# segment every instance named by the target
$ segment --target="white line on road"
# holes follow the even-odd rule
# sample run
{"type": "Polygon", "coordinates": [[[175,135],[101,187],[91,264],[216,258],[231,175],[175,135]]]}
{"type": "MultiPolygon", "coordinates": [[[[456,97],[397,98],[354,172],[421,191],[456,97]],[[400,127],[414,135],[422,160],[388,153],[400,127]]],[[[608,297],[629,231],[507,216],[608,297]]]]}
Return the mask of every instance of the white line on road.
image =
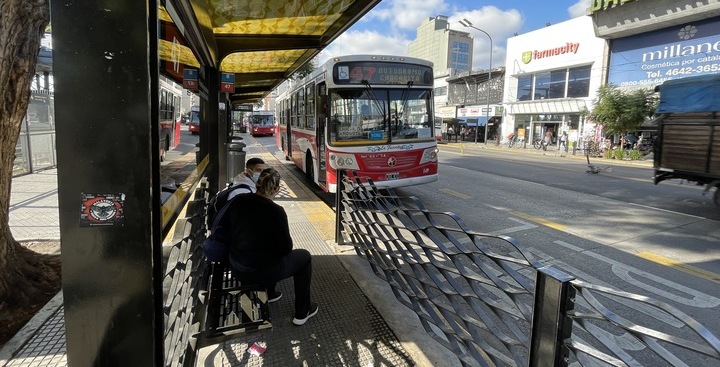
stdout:
{"type": "Polygon", "coordinates": [[[713,308],[720,305],[720,299],[696,290],[638,269],[632,268],[625,264],[588,250],[583,250],[564,241],[554,241],[554,243],[583,254],[611,265],[612,271],[621,279],[642,289],[675,302],[690,306],[701,308],[713,308]],[[669,292],[652,285],[650,282],[661,285],[668,288],[676,290],[678,294],[669,292]],[[639,279],[645,277],[645,281],[639,279]]]}
{"type": "Polygon", "coordinates": [[[687,214],[682,213],[674,211],[657,208],[640,204],[632,203],[627,203],[630,205],[641,207],[647,209],[655,210],[673,214],[681,215],[693,218],[700,219],[709,219],[703,217],[687,214]]]}
{"type": "Polygon", "coordinates": [[[537,228],[539,226],[526,222],[522,221],[516,218],[511,217],[507,218],[516,222],[521,223],[521,225],[500,230],[489,233],[495,235],[505,235],[526,230],[531,229],[537,228]]]}

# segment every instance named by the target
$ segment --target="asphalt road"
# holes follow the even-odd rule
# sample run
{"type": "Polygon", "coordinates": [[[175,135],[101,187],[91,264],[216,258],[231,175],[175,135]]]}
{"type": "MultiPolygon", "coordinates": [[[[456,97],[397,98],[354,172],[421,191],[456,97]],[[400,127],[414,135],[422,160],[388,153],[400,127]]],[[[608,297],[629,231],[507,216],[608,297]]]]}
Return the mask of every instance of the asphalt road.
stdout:
{"type": "MultiPolygon", "coordinates": [[[[417,196],[430,210],[455,212],[471,228],[477,231],[514,237],[545,265],[551,265],[587,282],[646,296],[669,304],[699,321],[715,335],[720,335],[720,322],[717,317],[720,307],[720,215],[711,198],[701,196],[702,188],[674,183],[653,185],[651,180],[652,170],[648,167],[615,164],[611,172],[588,174],[586,160],[557,157],[553,154],[543,155],[490,150],[460,152],[441,148],[440,179],[435,183],[398,189],[399,194],[417,196]]],[[[668,321],[667,315],[646,313],[629,309],[628,317],[649,319],[648,325],[667,324],[666,332],[675,336],[678,325],[668,321]]]]}
{"type": "MultiPolygon", "coordinates": [[[[716,336],[720,336],[720,249],[720,210],[713,204],[712,195],[702,195],[703,187],[675,182],[652,183],[651,165],[631,165],[595,159],[591,163],[607,169],[597,174],[587,174],[587,160],[581,157],[559,157],[557,152],[547,152],[491,149],[467,149],[457,146],[441,146],[439,180],[434,183],[397,189],[398,194],[417,196],[430,210],[454,212],[474,231],[514,237],[542,264],[551,265],[573,276],[591,283],[641,295],[666,303],[697,320],[716,336]]],[[[644,319],[646,325],[664,325],[660,328],[672,335],[677,335],[682,324],[671,320],[661,312],[638,311],[636,306],[626,303],[626,316],[632,320],[644,319]]],[[[246,138],[247,147],[277,151],[274,137],[246,138]]],[[[315,188],[316,194],[332,206],[333,196],[315,188]]],[[[197,137],[183,132],[183,144],[189,148],[197,137]]],[[[627,341],[629,349],[643,347],[627,341]]],[[[298,178],[304,176],[300,170],[295,169],[298,178]]],[[[284,161],[279,151],[275,156],[284,161]]]]}

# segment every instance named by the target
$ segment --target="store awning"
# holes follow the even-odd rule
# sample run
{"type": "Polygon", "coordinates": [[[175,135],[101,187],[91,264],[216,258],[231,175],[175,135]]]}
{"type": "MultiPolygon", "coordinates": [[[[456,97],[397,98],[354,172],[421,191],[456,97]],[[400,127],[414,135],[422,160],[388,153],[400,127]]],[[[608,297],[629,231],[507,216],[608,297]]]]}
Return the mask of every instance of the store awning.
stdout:
{"type": "Polygon", "coordinates": [[[485,126],[487,121],[487,117],[485,116],[477,116],[467,117],[463,116],[465,117],[457,117],[458,123],[470,127],[481,126],[485,126]]]}

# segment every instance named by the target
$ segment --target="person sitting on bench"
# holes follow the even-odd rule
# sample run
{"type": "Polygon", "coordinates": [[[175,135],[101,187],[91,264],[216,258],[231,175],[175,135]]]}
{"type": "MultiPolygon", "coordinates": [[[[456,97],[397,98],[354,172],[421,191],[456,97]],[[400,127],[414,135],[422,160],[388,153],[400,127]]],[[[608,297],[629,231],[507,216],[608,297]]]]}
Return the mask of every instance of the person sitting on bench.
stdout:
{"type": "Polygon", "coordinates": [[[256,191],[256,183],[262,170],[266,169],[265,162],[260,158],[254,157],[247,160],[245,171],[239,174],[233,178],[232,186],[236,186],[242,184],[246,185],[250,188],[248,189],[238,186],[238,188],[233,190],[228,196],[228,200],[241,193],[254,192],[256,191]]]}
{"type": "Polygon", "coordinates": [[[318,305],[311,301],[311,289],[312,267],[311,254],[306,249],[293,249],[293,242],[290,235],[287,215],[284,208],[271,200],[280,192],[280,174],[273,168],[265,168],[256,182],[257,191],[253,194],[242,194],[233,199],[222,220],[230,224],[231,234],[229,252],[229,263],[234,275],[241,283],[245,282],[259,284],[266,286],[269,302],[279,301],[283,294],[275,289],[277,282],[293,276],[295,299],[295,316],[292,322],[296,325],[303,325],[310,318],[318,313],[318,305]]]}

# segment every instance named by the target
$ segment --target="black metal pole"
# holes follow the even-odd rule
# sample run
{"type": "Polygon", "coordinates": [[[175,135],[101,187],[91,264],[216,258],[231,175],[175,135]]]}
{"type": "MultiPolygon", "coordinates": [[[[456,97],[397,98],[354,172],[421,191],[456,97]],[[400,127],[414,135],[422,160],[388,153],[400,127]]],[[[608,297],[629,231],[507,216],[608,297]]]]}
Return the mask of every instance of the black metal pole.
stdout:
{"type": "Polygon", "coordinates": [[[342,234],[342,217],[343,211],[342,196],[342,192],[344,188],[344,182],[345,170],[337,170],[337,181],[335,199],[336,216],[335,237],[335,242],[339,245],[344,245],[344,238],[342,234]]]}
{"type": "Polygon", "coordinates": [[[537,270],[534,307],[528,366],[532,367],[547,366],[555,366],[560,367],[567,366],[567,351],[563,346],[563,340],[568,337],[569,328],[567,324],[566,312],[573,307],[572,298],[572,289],[569,282],[575,278],[553,267],[544,267],[537,270]]]}

